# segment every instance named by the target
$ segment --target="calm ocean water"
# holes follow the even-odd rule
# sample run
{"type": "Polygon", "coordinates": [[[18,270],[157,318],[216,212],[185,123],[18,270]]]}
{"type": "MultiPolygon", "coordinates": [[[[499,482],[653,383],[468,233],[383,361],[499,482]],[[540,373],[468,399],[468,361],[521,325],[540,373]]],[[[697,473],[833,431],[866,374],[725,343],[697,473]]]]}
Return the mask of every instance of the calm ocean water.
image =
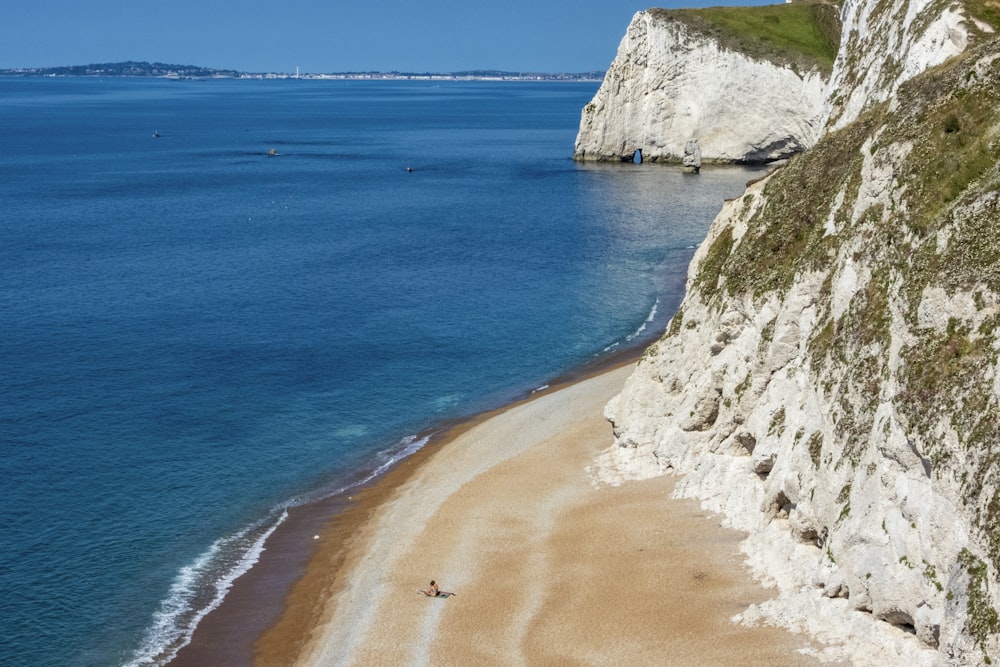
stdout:
{"type": "Polygon", "coordinates": [[[61,666],[142,664],[170,654],[230,581],[252,563],[263,539],[290,505],[335,491],[422,444],[412,437],[438,422],[499,405],[634,338],[659,332],[681,298],[687,263],[725,197],[739,195],[750,171],[708,168],[695,178],[661,166],[575,164],[570,158],[580,113],[598,84],[485,82],[182,81],[0,78],[0,477],[3,548],[0,552],[0,665],[61,666]]]}

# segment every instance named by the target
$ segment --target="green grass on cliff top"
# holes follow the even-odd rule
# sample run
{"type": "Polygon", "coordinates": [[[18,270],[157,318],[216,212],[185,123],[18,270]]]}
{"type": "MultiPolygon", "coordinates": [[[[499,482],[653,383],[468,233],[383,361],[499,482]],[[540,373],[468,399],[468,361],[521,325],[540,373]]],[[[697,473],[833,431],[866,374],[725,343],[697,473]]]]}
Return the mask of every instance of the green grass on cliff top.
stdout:
{"type": "Polygon", "coordinates": [[[806,71],[815,67],[828,73],[831,69],[839,46],[840,32],[839,9],[835,4],[815,2],[746,7],[719,7],[677,10],[651,9],[650,14],[655,17],[684,23],[694,30],[714,39],[723,47],[756,58],[794,67],[806,71]]]}

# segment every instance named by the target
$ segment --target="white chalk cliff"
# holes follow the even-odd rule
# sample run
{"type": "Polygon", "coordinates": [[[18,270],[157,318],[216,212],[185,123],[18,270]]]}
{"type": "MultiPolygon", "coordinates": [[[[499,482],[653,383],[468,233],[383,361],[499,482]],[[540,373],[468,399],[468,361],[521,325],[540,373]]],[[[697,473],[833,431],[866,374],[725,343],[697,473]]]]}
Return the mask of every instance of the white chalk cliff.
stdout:
{"type": "Polygon", "coordinates": [[[614,161],[631,158],[635,150],[641,149],[643,160],[681,162],[686,142],[693,138],[699,141],[704,162],[761,163],[786,158],[815,143],[820,134],[828,77],[817,67],[804,72],[728,49],[713,39],[655,9],[636,13],[596,96],[584,109],[573,155],[578,160],[614,161]]]}
{"type": "MultiPolygon", "coordinates": [[[[859,665],[980,665],[1000,659],[1000,48],[987,4],[945,5],[917,0],[849,0],[842,9],[843,33],[821,126],[806,150],[725,204],[690,265],[686,297],[663,338],[649,348],[621,393],[606,407],[617,441],[596,463],[592,474],[600,484],[678,472],[677,494],[698,499],[748,535],[743,547],[754,575],[776,588],[776,599],[744,611],[736,621],[776,623],[806,633],[818,642],[817,656],[859,665]]],[[[641,14],[628,30],[651,44],[648,25],[640,36],[641,14]]]]}
{"type": "Polygon", "coordinates": [[[893,13],[868,0],[845,0],[842,10],[842,31],[841,44],[829,86],[823,124],[830,129],[836,129],[851,122],[874,103],[891,99],[902,83],[925,70],[961,53],[968,45],[968,29],[970,22],[977,30],[990,29],[987,25],[963,12],[958,4],[943,6],[930,0],[892,3],[893,13]]]}

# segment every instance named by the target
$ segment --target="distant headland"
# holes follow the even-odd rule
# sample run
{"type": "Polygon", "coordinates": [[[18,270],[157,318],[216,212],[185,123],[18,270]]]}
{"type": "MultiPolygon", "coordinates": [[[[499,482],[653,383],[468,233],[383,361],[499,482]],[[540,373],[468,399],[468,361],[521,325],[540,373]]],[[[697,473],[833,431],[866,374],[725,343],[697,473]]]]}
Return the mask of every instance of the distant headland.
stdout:
{"type": "Polygon", "coordinates": [[[481,80],[566,81],[602,81],[605,71],[593,71],[578,73],[515,72],[496,70],[472,70],[442,73],[422,72],[375,72],[300,73],[297,67],[295,73],[266,72],[262,73],[244,72],[228,69],[217,69],[188,65],[178,65],[137,61],[36,68],[0,69],[0,76],[43,77],[145,77],[175,79],[364,79],[390,80],[394,79],[413,80],[481,80]]]}

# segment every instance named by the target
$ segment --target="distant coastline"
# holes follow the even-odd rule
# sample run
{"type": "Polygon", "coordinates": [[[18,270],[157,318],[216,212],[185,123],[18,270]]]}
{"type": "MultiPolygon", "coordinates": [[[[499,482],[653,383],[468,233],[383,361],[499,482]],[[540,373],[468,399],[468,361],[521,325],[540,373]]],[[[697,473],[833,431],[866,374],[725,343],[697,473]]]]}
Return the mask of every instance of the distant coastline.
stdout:
{"type": "Polygon", "coordinates": [[[602,81],[605,71],[593,71],[577,73],[514,72],[498,70],[472,70],[452,72],[343,72],[321,73],[248,72],[226,69],[217,69],[188,65],[176,65],[138,61],[52,67],[0,69],[0,76],[41,77],[142,77],[184,80],[189,79],[301,79],[324,80],[440,80],[541,81],[602,81]]]}

